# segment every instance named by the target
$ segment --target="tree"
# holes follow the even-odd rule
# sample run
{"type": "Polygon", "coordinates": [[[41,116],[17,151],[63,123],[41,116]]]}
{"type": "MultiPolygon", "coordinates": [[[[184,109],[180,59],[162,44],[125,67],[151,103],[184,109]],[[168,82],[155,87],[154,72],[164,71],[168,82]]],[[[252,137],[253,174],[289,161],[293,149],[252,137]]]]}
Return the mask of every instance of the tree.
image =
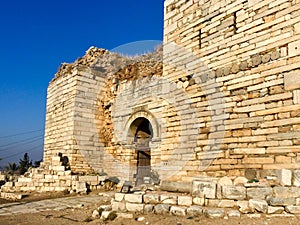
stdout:
{"type": "Polygon", "coordinates": [[[32,166],[32,160],[31,162],[28,154],[29,153],[25,153],[23,157],[23,159],[20,159],[19,164],[19,170],[21,175],[23,175],[29,168],[30,167],[32,166]]]}
{"type": "Polygon", "coordinates": [[[18,167],[16,163],[12,163],[10,162],[7,164],[9,165],[4,168],[8,171],[8,173],[13,175],[18,169],[18,167]]]}

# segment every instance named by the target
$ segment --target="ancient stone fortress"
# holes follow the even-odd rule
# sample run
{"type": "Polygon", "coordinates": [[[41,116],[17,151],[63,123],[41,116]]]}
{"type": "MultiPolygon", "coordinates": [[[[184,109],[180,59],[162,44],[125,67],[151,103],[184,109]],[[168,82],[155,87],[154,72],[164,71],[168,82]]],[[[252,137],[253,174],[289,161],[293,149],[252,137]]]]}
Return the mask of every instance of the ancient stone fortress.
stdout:
{"type": "Polygon", "coordinates": [[[43,166],[15,184],[8,184],[7,190],[16,188],[45,191],[78,188],[86,183],[96,189],[102,177],[94,174],[106,173],[137,185],[161,182],[161,190],[191,193],[184,198],[177,196],[171,198],[160,195],[150,196],[155,199],[148,202],[149,196],[116,196],[113,208],[120,210],[149,210],[152,203],[152,210],[164,209],[174,205],[180,211],[186,213],[190,206],[197,205],[215,207],[238,207],[241,212],[293,213],[300,213],[300,42],[300,0],[166,0],[164,11],[164,43],[162,49],[142,56],[126,57],[102,49],[90,48],[84,57],[71,64],[63,64],[48,86],[44,157],[43,166]],[[164,200],[172,198],[172,203],[164,200]]]}

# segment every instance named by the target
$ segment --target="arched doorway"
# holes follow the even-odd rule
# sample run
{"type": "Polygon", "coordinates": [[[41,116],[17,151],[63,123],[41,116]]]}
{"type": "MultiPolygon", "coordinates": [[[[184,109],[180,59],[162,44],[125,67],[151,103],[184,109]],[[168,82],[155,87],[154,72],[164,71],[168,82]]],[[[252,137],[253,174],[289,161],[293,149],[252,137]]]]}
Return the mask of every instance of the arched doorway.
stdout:
{"type": "Polygon", "coordinates": [[[138,117],[140,118],[135,119],[131,125],[130,128],[131,132],[134,136],[134,143],[136,147],[136,176],[135,174],[136,181],[136,185],[140,185],[144,183],[150,183],[151,171],[151,150],[149,146],[149,144],[153,136],[153,131],[152,126],[148,119],[147,119],[143,117],[138,117]]]}

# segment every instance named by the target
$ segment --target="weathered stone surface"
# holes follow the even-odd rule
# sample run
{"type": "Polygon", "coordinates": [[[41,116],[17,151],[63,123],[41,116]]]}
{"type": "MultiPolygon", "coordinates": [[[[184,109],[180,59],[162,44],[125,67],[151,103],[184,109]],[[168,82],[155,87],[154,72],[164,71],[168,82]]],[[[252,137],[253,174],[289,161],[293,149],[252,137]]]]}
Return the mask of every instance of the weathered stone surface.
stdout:
{"type": "Polygon", "coordinates": [[[225,210],[223,209],[205,209],[204,211],[204,215],[210,218],[224,218],[225,214],[225,210]]]}
{"type": "Polygon", "coordinates": [[[126,201],[132,203],[142,203],[143,201],[143,195],[139,194],[125,194],[124,198],[125,200],[126,201]]]}
{"type": "Polygon", "coordinates": [[[172,206],[171,205],[170,212],[172,214],[178,216],[185,216],[186,214],[186,207],[172,206]]]}
{"type": "Polygon", "coordinates": [[[236,185],[243,185],[247,183],[248,181],[248,179],[244,177],[238,177],[235,179],[234,180],[233,184],[236,185]]]}
{"type": "Polygon", "coordinates": [[[288,213],[296,214],[300,214],[300,206],[286,206],[285,209],[288,213]]]}
{"type": "Polygon", "coordinates": [[[201,215],[203,211],[202,207],[198,206],[191,206],[187,208],[186,212],[188,216],[197,216],[201,215]]]}
{"type": "Polygon", "coordinates": [[[112,204],[112,210],[115,211],[119,211],[123,212],[126,211],[126,206],[124,202],[119,202],[113,201],[112,204]]]}
{"type": "Polygon", "coordinates": [[[242,213],[252,213],[254,212],[254,208],[253,208],[249,206],[249,202],[247,201],[238,201],[237,204],[239,208],[239,211],[242,213]]]}
{"type": "Polygon", "coordinates": [[[144,209],[144,204],[132,203],[126,202],[126,209],[130,212],[138,212],[142,213],[144,209]]]}
{"type": "Polygon", "coordinates": [[[144,213],[149,213],[153,212],[154,209],[154,205],[148,204],[144,206],[144,213]]]}
{"type": "Polygon", "coordinates": [[[194,196],[196,196],[208,198],[215,198],[216,196],[216,188],[217,186],[215,182],[203,181],[194,181],[193,184],[193,192],[192,192],[194,196]]]}
{"type": "Polygon", "coordinates": [[[205,198],[201,197],[193,197],[193,204],[197,205],[204,206],[205,202],[205,198]]]}
{"type": "Polygon", "coordinates": [[[241,217],[241,213],[237,210],[229,210],[227,213],[228,217],[236,217],[240,218],[241,217]]]}
{"type": "Polygon", "coordinates": [[[115,193],[115,198],[114,196],[115,200],[116,201],[120,202],[124,200],[124,198],[125,194],[123,193],[115,193]]]}
{"type": "Polygon", "coordinates": [[[274,197],[279,198],[296,198],[300,197],[300,188],[298,187],[274,187],[273,189],[274,193],[274,197]]]}
{"type": "Polygon", "coordinates": [[[294,170],[293,173],[293,185],[297,187],[300,187],[300,170],[294,170]]]}
{"type": "Polygon", "coordinates": [[[117,213],[117,215],[119,218],[130,219],[134,218],[133,214],[129,213],[117,213]]]}
{"type": "Polygon", "coordinates": [[[193,202],[192,200],[193,200],[191,196],[178,196],[178,205],[181,206],[191,206],[193,202]]]}
{"type": "Polygon", "coordinates": [[[300,76],[299,71],[291,71],[293,72],[286,73],[284,76],[284,86],[285,90],[292,90],[300,88],[300,76]]]}
{"type": "Polygon", "coordinates": [[[92,214],[92,217],[95,218],[99,217],[100,215],[98,210],[94,210],[92,214]]]}
{"type": "Polygon", "coordinates": [[[273,206],[285,206],[292,205],[296,204],[296,199],[294,198],[279,198],[269,197],[267,200],[270,205],[273,206]]]}
{"type": "Polygon", "coordinates": [[[281,185],[286,186],[291,186],[292,182],[292,172],[291,170],[283,169],[281,170],[279,170],[278,173],[278,178],[281,185]]]}
{"type": "Polygon", "coordinates": [[[178,201],[177,202],[177,197],[176,195],[172,195],[162,194],[160,197],[162,203],[166,204],[177,205],[178,201]]]}
{"type": "Polygon", "coordinates": [[[229,199],[237,200],[241,200],[245,199],[246,195],[246,188],[244,187],[239,186],[235,186],[231,185],[233,186],[223,186],[222,189],[223,197],[229,199]]]}
{"type": "Polygon", "coordinates": [[[257,187],[255,188],[247,188],[247,198],[252,199],[261,199],[263,200],[267,198],[267,197],[272,195],[273,191],[271,187],[257,187]]]}
{"type": "Polygon", "coordinates": [[[190,182],[182,182],[166,181],[162,181],[160,188],[161,190],[173,192],[190,193],[191,193],[191,190],[192,186],[190,182]]]}
{"type": "Polygon", "coordinates": [[[159,195],[157,194],[146,194],[143,196],[144,202],[144,203],[149,204],[155,204],[159,203],[159,195]]]}
{"type": "Polygon", "coordinates": [[[228,177],[222,177],[218,182],[219,185],[224,186],[229,185],[233,185],[233,184],[232,180],[228,177]]]}
{"type": "Polygon", "coordinates": [[[155,205],[154,208],[154,212],[158,214],[168,214],[170,209],[170,205],[164,204],[157,204],[159,205],[155,205]]]}
{"type": "Polygon", "coordinates": [[[249,201],[249,206],[250,208],[254,208],[256,211],[264,213],[267,213],[268,209],[268,204],[265,200],[251,199],[249,201]]]}
{"type": "Polygon", "coordinates": [[[279,214],[283,212],[284,210],[284,208],[282,207],[278,207],[268,206],[268,210],[267,213],[270,214],[279,214]]]}

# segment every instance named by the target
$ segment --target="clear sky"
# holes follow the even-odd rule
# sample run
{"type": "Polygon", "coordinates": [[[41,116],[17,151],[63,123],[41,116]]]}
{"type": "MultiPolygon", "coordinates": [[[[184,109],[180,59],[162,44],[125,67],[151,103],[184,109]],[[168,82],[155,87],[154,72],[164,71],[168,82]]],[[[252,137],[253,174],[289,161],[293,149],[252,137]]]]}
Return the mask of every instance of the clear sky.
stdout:
{"type": "Polygon", "coordinates": [[[72,62],[83,55],[90,46],[105,48],[109,50],[128,43],[147,40],[162,40],[163,34],[163,0],[87,0],[83,1],[75,0],[11,0],[1,2],[0,11],[0,67],[1,80],[0,85],[0,158],[4,158],[0,162],[0,166],[4,166],[9,162],[18,161],[26,151],[33,160],[41,159],[43,151],[43,138],[45,122],[46,100],[47,87],[62,62],[72,62]]]}

